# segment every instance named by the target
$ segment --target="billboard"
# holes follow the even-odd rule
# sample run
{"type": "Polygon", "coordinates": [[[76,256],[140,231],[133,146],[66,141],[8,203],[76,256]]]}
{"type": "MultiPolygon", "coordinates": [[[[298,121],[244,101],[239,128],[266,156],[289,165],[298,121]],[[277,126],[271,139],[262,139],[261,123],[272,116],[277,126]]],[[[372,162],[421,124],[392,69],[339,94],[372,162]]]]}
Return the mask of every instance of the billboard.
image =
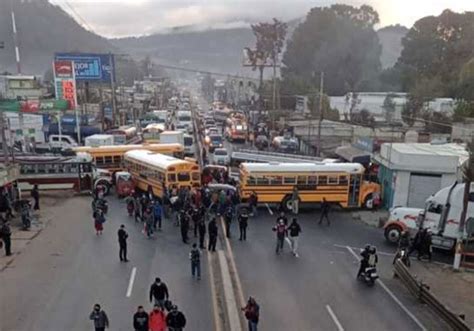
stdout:
{"type": "Polygon", "coordinates": [[[72,61],[64,60],[55,60],[53,63],[56,99],[62,99],[67,101],[69,105],[69,109],[74,109],[77,105],[77,94],[76,89],[75,70],[72,70],[76,64],[72,61]]]}
{"type": "Polygon", "coordinates": [[[73,78],[73,63],[70,61],[66,61],[63,60],[59,61],[54,61],[54,64],[53,62],[55,77],[58,78],[73,78]]]}
{"type": "Polygon", "coordinates": [[[110,83],[112,75],[111,71],[115,69],[114,55],[108,54],[73,53],[55,53],[55,61],[74,61],[75,75],[76,81],[90,81],[95,82],[110,83]]]}

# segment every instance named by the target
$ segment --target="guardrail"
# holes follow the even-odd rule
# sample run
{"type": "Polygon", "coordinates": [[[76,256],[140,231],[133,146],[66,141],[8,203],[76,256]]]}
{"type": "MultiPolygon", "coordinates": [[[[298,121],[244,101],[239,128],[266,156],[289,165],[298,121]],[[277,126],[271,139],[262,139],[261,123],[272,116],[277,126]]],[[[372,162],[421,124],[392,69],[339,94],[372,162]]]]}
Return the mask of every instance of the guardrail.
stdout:
{"type": "Polygon", "coordinates": [[[440,301],[430,290],[429,286],[421,281],[418,281],[409,271],[400,259],[395,262],[394,269],[395,273],[408,289],[420,302],[428,304],[450,327],[457,331],[471,331],[470,327],[465,322],[462,318],[454,313],[442,303],[440,301]]]}

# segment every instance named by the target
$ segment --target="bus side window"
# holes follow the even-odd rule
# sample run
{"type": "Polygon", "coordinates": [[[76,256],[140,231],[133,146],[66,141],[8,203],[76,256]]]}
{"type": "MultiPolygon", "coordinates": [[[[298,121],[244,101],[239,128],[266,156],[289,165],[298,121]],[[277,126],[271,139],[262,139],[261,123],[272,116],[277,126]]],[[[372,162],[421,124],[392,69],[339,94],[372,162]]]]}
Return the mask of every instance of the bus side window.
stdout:
{"type": "Polygon", "coordinates": [[[252,176],[249,176],[247,179],[247,185],[252,186],[256,185],[256,178],[252,176]]]}
{"type": "Polygon", "coordinates": [[[315,185],[319,182],[318,181],[316,176],[308,176],[308,180],[307,181],[308,185],[315,185]]]}
{"type": "Polygon", "coordinates": [[[328,179],[328,185],[337,185],[338,183],[338,177],[334,176],[329,176],[328,179]]]}
{"type": "Polygon", "coordinates": [[[268,178],[262,177],[257,177],[256,183],[257,187],[259,185],[265,186],[269,184],[268,178]]]}
{"type": "Polygon", "coordinates": [[[284,184],[288,184],[292,185],[296,184],[296,180],[295,177],[284,177],[284,184]]]}
{"type": "Polygon", "coordinates": [[[305,176],[298,176],[297,179],[297,184],[300,185],[306,185],[307,181],[307,177],[305,176]]]}
{"type": "Polygon", "coordinates": [[[115,164],[119,164],[121,161],[121,157],[119,156],[113,156],[113,163],[115,164]]]}
{"type": "Polygon", "coordinates": [[[327,176],[320,176],[319,175],[318,180],[319,185],[327,185],[327,176]]]}
{"type": "Polygon", "coordinates": [[[104,158],[102,157],[96,157],[96,160],[95,158],[96,165],[100,165],[104,164],[104,158]]]}
{"type": "Polygon", "coordinates": [[[270,180],[270,185],[282,185],[282,179],[284,179],[280,176],[274,176],[276,177],[271,177],[270,180]]]}
{"type": "Polygon", "coordinates": [[[75,163],[71,164],[70,172],[73,173],[78,173],[78,164],[73,164],[75,163]]]}
{"type": "Polygon", "coordinates": [[[192,180],[194,181],[198,181],[200,180],[200,176],[199,172],[193,172],[192,175],[192,180]]]}
{"type": "Polygon", "coordinates": [[[111,164],[112,162],[112,156],[105,156],[104,159],[104,163],[107,164],[111,164]]]}
{"type": "Polygon", "coordinates": [[[347,176],[340,176],[339,179],[339,184],[342,185],[347,185],[348,183],[347,176]]]}
{"type": "Polygon", "coordinates": [[[46,168],[50,166],[47,164],[37,164],[36,167],[36,173],[41,174],[45,174],[47,172],[46,169],[46,168]]]}

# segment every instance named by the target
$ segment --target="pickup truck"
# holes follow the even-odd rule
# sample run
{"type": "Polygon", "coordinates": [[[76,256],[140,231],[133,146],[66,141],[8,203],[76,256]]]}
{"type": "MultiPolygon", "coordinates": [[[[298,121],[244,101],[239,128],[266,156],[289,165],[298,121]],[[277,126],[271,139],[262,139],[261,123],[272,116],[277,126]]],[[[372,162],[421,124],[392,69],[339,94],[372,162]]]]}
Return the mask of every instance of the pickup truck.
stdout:
{"type": "Polygon", "coordinates": [[[71,137],[67,135],[56,135],[54,134],[49,136],[49,142],[38,144],[36,146],[36,152],[60,152],[64,150],[73,148],[78,146],[77,142],[71,137]]]}

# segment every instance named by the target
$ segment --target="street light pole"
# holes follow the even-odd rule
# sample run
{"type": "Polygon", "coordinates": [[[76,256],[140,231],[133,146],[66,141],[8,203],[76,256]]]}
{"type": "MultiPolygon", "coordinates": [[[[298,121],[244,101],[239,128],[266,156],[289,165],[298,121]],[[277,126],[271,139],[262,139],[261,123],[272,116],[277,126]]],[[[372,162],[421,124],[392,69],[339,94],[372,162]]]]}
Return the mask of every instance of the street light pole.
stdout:
{"type": "Polygon", "coordinates": [[[112,118],[113,126],[117,125],[116,124],[116,111],[117,113],[116,104],[115,81],[115,68],[113,58],[114,60],[112,53],[109,52],[110,71],[110,75],[111,85],[110,83],[111,88],[112,108],[112,118]]]}
{"type": "Polygon", "coordinates": [[[324,72],[321,72],[320,83],[319,103],[319,120],[318,127],[317,146],[317,156],[320,156],[321,150],[321,126],[323,118],[323,108],[322,110],[323,104],[323,99],[324,79],[324,72]]]}

